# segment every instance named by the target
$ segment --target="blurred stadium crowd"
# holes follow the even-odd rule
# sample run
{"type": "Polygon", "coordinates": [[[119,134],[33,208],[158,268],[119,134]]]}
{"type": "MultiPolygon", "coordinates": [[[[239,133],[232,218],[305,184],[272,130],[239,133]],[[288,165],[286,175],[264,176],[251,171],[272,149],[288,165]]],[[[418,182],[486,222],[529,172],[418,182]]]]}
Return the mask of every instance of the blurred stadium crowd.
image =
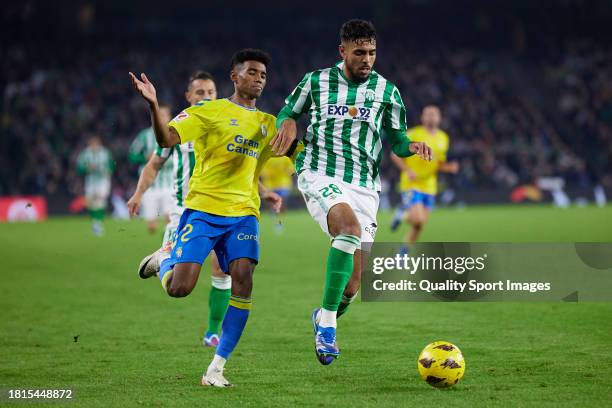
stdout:
{"type": "MultiPolygon", "coordinates": [[[[231,52],[246,45],[268,49],[274,58],[260,109],[276,114],[283,100],[307,71],[335,63],[338,27],[347,14],[339,7],[337,18],[321,17],[314,11],[281,27],[267,25],[291,17],[291,8],[279,9],[275,20],[261,15],[259,23],[240,18],[231,26],[224,22],[231,17],[211,9],[209,23],[192,28],[178,15],[151,15],[145,18],[129,12],[114,21],[115,9],[107,10],[97,2],[78,3],[75,12],[59,15],[70,23],[58,34],[27,34],[26,26],[39,22],[47,9],[31,1],[29,11],[18,5],[3,12],[3,21],[11,33],[0,54],[1,129],[0,194],[77,195],[83,186],[75,169],[75,158],[89,135],[98,134],[112,151],[117,164],[113,183],[125,197],[134,189],[138,170],[127,162],[128,146],[138,131],[148,125],[147,109],[129,85],[127,71],[145,72],[157,86],[160,99],[171,103],[176,112],[186,105],[182,97],[191,70],[206,69],[215,75],[220,97],[229,96],[232,88],[227,73],[231,52]],[[124,27],[111,34],[105,26],[110,24],[124,27]],[[297,27],[285,36],[290,24],[297,27]]],[[[371,17],[379,29],[379,54],[375,69],[398,85],[408,109],[408,124],[417,125],[422,106],[433,103],[440,106],[444,115],[443,128],[451,135],[451,157],[460,161],[461,173],[445,180],[456,190],[485,189],[509,189],[544,176],[561,176],[568,185],[612,188],[612,43],[608,34],[573,33],[562,37],[563,20],[575,18],[575,9],[584,3],[568,1],[547,21],[537,19],[548,10],[522,10],[500,23],[496,11],[451,11],[440,16],[437,2],[395,2],[385,12],[375,11],[371,17]],[[429,33],[428,16],[447,26],[462,19],[461,30],[441,30],[436,34],[429,33]],[[393,7],[401,3],[405,19],[396,17],[393,7]],[[402,34],[402,22],[412,26],[402,34]],[[411,15],[410,3],[417,4],[411,15]]],[[[393,186],[398,175],[388,160],[381,171],[388,186],[393,186]]],[[[582,17],[586,25],[594,17],[589,14],[582,17]]]]}

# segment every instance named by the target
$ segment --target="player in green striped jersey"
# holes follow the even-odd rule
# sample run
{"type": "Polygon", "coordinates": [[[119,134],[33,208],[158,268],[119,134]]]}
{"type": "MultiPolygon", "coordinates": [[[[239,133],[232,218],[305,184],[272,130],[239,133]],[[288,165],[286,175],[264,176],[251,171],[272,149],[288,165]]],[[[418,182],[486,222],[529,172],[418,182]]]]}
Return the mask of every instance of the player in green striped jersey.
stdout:
{"type": "MultiPolygon", "coordinates": [[[[174,205],[172,194],[174,181],[172,163],[166,160],[161,166],[157,172],[153,182],[141,195],[140,206],[140,211],[141,215],[145,220],[150,233],[155,233],[158,225],[158,219],[160,216],[165,219],[166,225],[169,221],[170,214],[174,205]]],[[[128,157],[131,162],[140,165],[139,171],[141,174],[146,165],[152,157],[158,153],[159,146],[157,144],[153,128],[149,127],[139,132],[130,147],[128,157]]],[[[166,104],[160,104],[160,112],[168,123],[172,119],[170,106],[166,104]]],[[[152,159],[150,163],[154,164],[156,160],[152,159]]],[[[139,194],[142,192],[137,190],[139,194]]]]}
{"type": "Polygon", "coordinates": [[[93,233],[99,236],[103,234],[103,220],[107,203],[111,188],[111,176],[114,169],[114,163],[110,151],[102,145],[101,139],[97,136],[93,136],[89,139],[87,148],[80,152],[77,159],[77,171],[81,174],[85,176],[85,186],[84,191],[86,200],[86,204],[91,216],[93,233]]]}
{"type": "MultiPolygon", "coordinates": [[[[136,191],[128,202],[128,208],[132,217],[137,213],[144,194],[153,183],[162,167],[172,156],[172,173],[174,186],[172,196],[174,200],[174,206],[170,213],[170,219],[167,225],[162,244],[167,244],[172,238],[184,209],[184,201],[188,193],[189,185],[195,162],[195,155],[192,141],[169,148],[162,148],[158,146],[141,173],[136,191]]],[[[229,302],[231,285],[231,278],[222,271],[213,250],[210,255],[212,267],[212,281],[209,299],[209,320],[207,330],[203,337],[204,346],[216,347],[219,341],[220,327],[229,302]]],[[[197,71],[190,78],[185,97],[191,106],[197,105],[204,100],[213,100],[217,98],[217,92],[214,80],[210,73],[203,71],[197,71]]]]}
{"type": "Polygon", "coordinates": [[[431,150],[425,143],[411,143],[406,134],[405,108],[398,89],[389,81],[372,69],[376,56],[376,33],[372,23],[361,20],[350,20],[343,25],[340,32],[341,42],[338,48],[343,61],[332,67],[307,73],[288,99],[277,120],[278,134],[272,143],[276,152],[281,152],[295,139],[297,131],[296,120],[303,114],[309,113],[309,123],[304,140],[305,148],[297,158],[298,186],[304,197],[310,214],[333,240],[327,260],[326,280],[322,307],[313,311],[312,317],[315,334],[315,350],[321,364],[329,364],[341,354],[336,343],[336,317],[344,312],[357,293],[361,278],[361,249],[368,250],[374,240],[380,188],[379,172],[382,155],[381,135],[384,130],[395,154],[403,158],[415,154],[431,161],[431,150]]]}

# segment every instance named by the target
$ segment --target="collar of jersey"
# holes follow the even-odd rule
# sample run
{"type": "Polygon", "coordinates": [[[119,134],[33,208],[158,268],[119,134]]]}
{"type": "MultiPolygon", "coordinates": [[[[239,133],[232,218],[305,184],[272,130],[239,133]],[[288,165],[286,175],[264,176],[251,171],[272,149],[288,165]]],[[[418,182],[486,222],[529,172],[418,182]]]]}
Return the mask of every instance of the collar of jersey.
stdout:
{"type": "Polygon", "coordinates": [[[257,108],[251,108],[240,104],[230,100],[229,98],[224,98],[231,103],[244,109],[249,111],[253,111],[253,112],[257,111],[257,108]]]}

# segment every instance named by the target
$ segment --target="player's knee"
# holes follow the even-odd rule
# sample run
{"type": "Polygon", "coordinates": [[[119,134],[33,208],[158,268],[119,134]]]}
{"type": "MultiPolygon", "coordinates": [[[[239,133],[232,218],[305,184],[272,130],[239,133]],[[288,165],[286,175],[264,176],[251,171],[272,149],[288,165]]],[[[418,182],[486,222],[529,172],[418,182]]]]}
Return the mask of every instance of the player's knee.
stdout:
{"type": "Polygon", "coordinates": [[[411,222],[411,213],[409,211],[405,211],[402,216],[402,221],[405,223],[410,224],[411,222]]]}
{"type": "Polygon", "coordinates": [[[334,236],[341,235],[349,235],[357,237],[361,237],[361,226],[357,220],[352,221],[348,220],[342,223],[336,228],[334,236]]]}
{"type": "Polygon", "coordinates": [[[219,264],[214,262],[212,264],[212,268],[211,272],[212,276],[220,278],[223,278],[227,276],[221,268],[219,264]]]}
{"type": "Polygon", "coordinates": [[[232,277],[232,287],[240,291],[249,290],[252,286],[252,273],[235,273],[232,277]]]}
{"type": "Polygon", "coordinates": [[[335,237],[339,235],[350,235],[360,237],[361,235],[361,226],[351,207],[345,203],[341,203],[332,207],[327,216],[328,229],[331,236],[335,237]]]}
{"type": "Polygon", "coordinates": [[[249,259],[244,258],[232,262],[230,268],[232,293],[239,296],[249,297],[251,294],[253,283],[253,275],[255,264],[255,262],[249,259]]]}
{"type": "Polygon", "coordinates": [[[357,223],[355,224],[350,226],[347,230],[346,234],[351,235],[358,237],[361,237],[361,227],[359,223],[357,223]]]}

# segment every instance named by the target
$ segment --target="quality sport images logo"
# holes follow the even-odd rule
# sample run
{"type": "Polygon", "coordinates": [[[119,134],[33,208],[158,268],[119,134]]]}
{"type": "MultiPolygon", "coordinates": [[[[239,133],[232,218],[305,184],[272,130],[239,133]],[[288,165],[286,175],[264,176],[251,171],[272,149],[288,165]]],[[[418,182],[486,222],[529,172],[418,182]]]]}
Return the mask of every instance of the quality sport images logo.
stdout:
{"type": "Polygon", "coordinates": [[[330,117],[356,120],[363,121],[369,121],[371,117],[371,108],[342,105],[329,104],[327,108],[327,115],[330,117]]]}

